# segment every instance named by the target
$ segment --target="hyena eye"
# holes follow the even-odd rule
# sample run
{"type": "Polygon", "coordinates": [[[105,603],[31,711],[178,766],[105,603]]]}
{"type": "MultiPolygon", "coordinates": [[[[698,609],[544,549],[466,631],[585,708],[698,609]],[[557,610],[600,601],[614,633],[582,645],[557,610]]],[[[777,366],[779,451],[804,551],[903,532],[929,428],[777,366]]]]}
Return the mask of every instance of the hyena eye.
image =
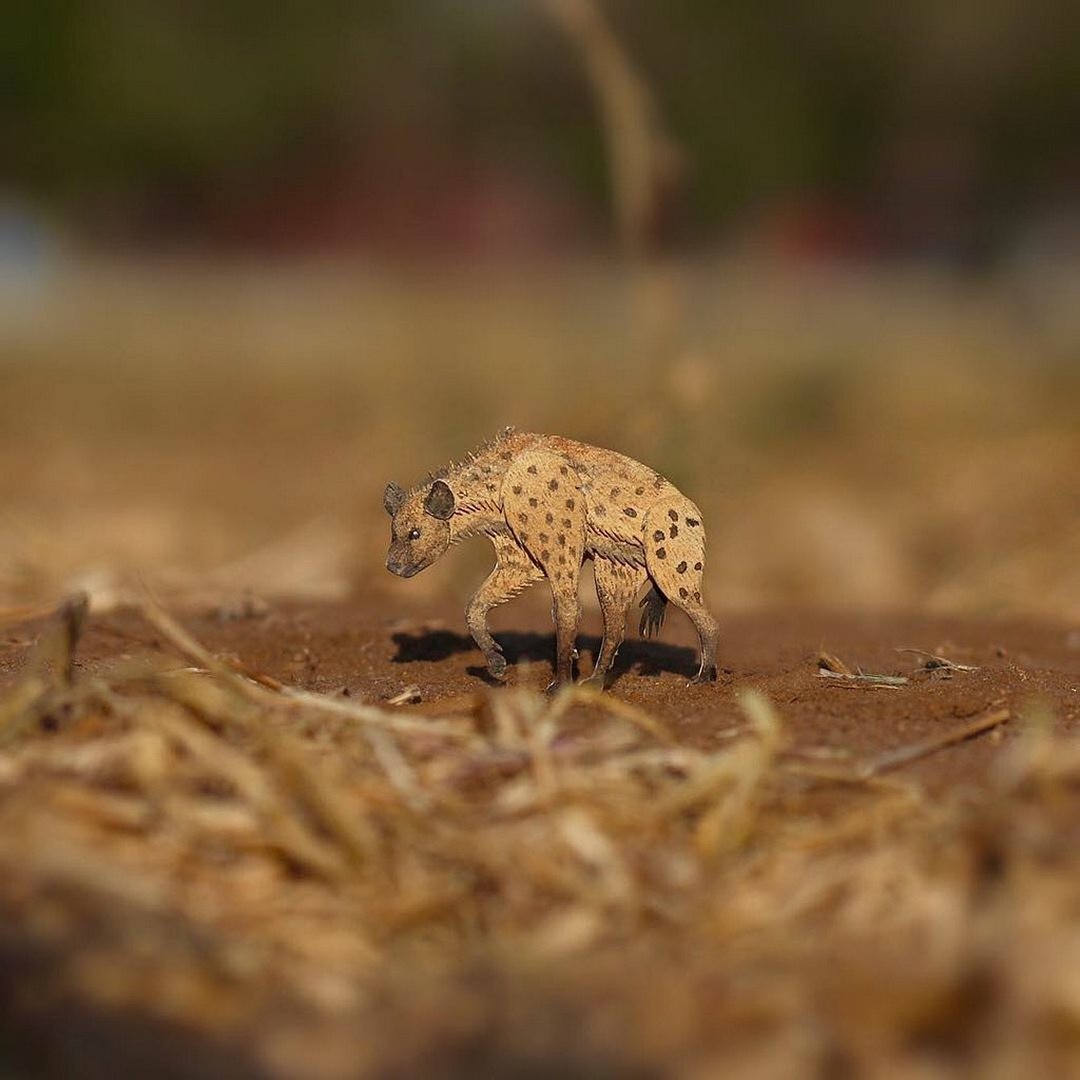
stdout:
{"type": "Polygon", "coordinates": [[[413,528],[408,534],[408,539],[413,541],[419,539],[422,531],[418,528],[413,528]]]}

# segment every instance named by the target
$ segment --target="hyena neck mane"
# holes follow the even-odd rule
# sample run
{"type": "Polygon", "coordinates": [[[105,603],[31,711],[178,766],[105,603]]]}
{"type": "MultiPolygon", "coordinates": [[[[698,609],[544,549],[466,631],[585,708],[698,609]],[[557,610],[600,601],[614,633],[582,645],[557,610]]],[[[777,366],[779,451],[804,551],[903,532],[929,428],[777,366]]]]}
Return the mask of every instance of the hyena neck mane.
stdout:
{"type": "Polygon", "coordinates": [[[503,478],[514,457],[536,437],[508,427],[492,439],[473,449],[459,462],[453,462],[429,475],[423,485],[429,485],[436,480],[443,480],[454,493],[454,511],[450,521],[452,543],[479,534],[491,534],[505,529],[501,491],[503,478]]]}

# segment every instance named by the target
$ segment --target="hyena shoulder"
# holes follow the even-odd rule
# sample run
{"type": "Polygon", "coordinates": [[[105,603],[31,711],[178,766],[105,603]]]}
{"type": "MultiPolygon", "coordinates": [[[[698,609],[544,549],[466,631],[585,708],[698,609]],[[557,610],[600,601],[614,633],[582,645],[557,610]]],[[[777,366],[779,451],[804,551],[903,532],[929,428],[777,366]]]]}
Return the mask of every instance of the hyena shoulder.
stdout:
{"type": "Polygon", "coordinates": [[[523,546],[539,545],[543,549],[578,545],[571,542],[582,527],[584,514],[583,481],[578,471],[567,457],[541,445],[519,453],[510,464],[503,481],[502,496],[504,513],[507,524],[523,546]]]}

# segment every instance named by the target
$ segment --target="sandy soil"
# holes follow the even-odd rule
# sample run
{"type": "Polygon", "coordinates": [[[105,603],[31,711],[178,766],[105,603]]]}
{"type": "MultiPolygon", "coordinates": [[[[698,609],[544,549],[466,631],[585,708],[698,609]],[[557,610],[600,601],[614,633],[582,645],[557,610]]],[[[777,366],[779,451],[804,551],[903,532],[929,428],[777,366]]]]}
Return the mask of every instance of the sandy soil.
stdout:
{"type": "MultiPolygon", "coordinates": [[[[953,746],[907,768],[927,784],[979,782],[1004,741],[1016,736],[1025,713],[1044,704],[1066,732],[1080,730],[1080,632],[1066,624],[1034,619],[937,617],[887,613],[794,610],[721,615],[720,681],[707,687],[687,685],[696,665],[693,634],[677,612],[670,615],[659,640],[626,639],[618,657],[611,692],[667,722],[678,741],[704,750],[723,745],[743,723],[736,695],[749,686],[765,692],[783,718],[793,748],[831,748],[840,756],[860,757],[927,738],[997,707],[1007,707],[1017,719],[993,734],[953,746]],[[897,688],[849,684],[819,676],[817,659],[822,649],[842,659],[852,670],[908,677],[908,684],[897,688]],[[922,650],[976,670],[925,671],[925,656],[904,649],[922,650]]],[[[248,669],[284,683],[379,704],[414,686],[421,700],[407,708],[443,715],[472,707],[477,696],[493,689],[459,612],[443,605],[432,612],[414,604],[390,617],[384,603],[359,598],[336,604],[282,604],[256,615],[222,609],[186,613],[184,624],[213,651],[236,658],[248,669]]],[[[494,627],[512,666],[508,684],[543,688],[550,679],[554,640],[540,603],[512,605],[493,616],[494,627]]],[[[84,668],[160,643],[137,612],[120,611],[92,618],[78,653],[84,668]]],[[[0,638],[0,683],[10,681],[35,630],[32,623],[0,638]]],[[[581,671],[588,672],[599,646],[599,636],[586,624],[579,640],[581,671]]]]}

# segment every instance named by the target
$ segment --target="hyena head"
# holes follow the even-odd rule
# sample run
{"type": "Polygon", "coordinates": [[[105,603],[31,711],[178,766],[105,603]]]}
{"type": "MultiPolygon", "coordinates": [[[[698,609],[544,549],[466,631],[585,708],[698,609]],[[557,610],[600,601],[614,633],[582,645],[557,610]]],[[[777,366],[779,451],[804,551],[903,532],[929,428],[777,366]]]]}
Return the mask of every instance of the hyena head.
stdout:
{"type": "Polygon", "coordinates": [[[388,571],[407,579],[429,566],[442,556],[450,545],[451,534],[449,520],[454,513],[455,497],[448,484],[439,478],[429,486],[408,494],[393,482],[387,485],[384,495],[384,506],[391,519],[391,539],[386,564],[388,571]]]}

